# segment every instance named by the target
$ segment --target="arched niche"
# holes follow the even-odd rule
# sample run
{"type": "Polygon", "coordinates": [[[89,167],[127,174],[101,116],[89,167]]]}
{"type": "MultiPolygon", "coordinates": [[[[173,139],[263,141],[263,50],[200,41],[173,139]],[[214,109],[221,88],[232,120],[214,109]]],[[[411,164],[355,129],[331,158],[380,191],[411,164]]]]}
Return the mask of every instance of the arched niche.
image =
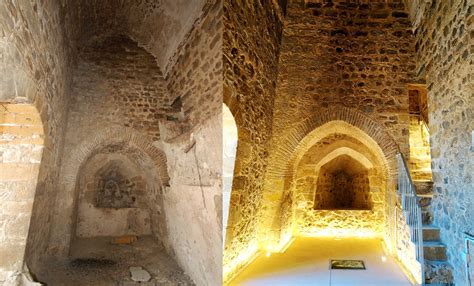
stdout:
{"type": "Polygon", "coordinates": [[[282,226],[282,232],[288,236],[373,236],[382,237],[385,219],[384,214],[386,202],[387,178],[388,171],[384,162],[383,155],[374,150],[373,146],[368,146],[361,141],[356,131],[340,133],[329,133],[317,140],[299,156],[294,166],[293,179],[285,197],[292,197],[294,201],[291,208],[282,209],[282,216],[294,218],[282,226]]]}
{"type": "MultiPolygon", "coordinates": [[[[369,178],[373,177],[377,185],[376,189],[380,190],[374,203],[374,207],[378,205],[383,206],[386,196],[394,191],[396,179],[396,160],[395,156],[398,152],[398,146],[390,135],[385,131],[384,127],[369,117],[353,109],[347,108],[326,108],[294,126],[273,149],[270,154],[269,165],[265,178],[265,183],[263,196],[266,207],[259,219],[259,244],[269,251],[278,251],[283,248],[293,235],[299,232],[298,216],[303,214],[297,210],[303,208],[314,209],[313,192],[294,192],[294,187],[296,183],[295,177],[298,163],[304,155],[310,148],[329,136],[335,135],[348,137],[357,140],[349,144],[356,145],[362,145],[371,150],[370,154],[372,162],[377,162],[377,168],[369,173],[369,178]],[[375,178],[381,176],[386,179],[382,180],[375,178]],[[301,195],[307,199],[301,200],[301,195]]],[[[363,236],[383,236],[384,225],[378,225],[376,230],[365,231],[358,233],[363,236]]],[[[365,216],[375,216],[382,219],[387,208],[381,207],[382,211],[370,210],[365,216]]],[[[350,235],[353,230],[347,229],[343,235],[350,235]]],[[[337,143],[333,146],[344,147],[344,143],[337,143]]],[[[339,217],[343,217],[347,214],[339,213],[339,217]]],[[[356,150],[358,147],[350,147],[356,150]]]]}
{"type": "MultiPolygon", "coordinates": [[[[154,199],[154,193],[161,193],[161,186],[153,178],[149,172],[129,154],[120,153],[115,146],[115,152],[109,153],[105,150],[89,158],[82,168],[78,177],[77,190],[78,195],[77,204],[75,236],[81,238],[104,236],[118,237],[129,235],[144,236],[153,234],[152,227],[162,225],[164,218],[152,217],[154,207],[151,202],[161,204],[154,199]],[[158,219],[160,223],[153,220],[158,219]]],[[[154,232],[160,233],[156,228],[154,232]]]]}
{"type": "Polygon", "coordinates": [[[78,147],[67,157],[63,163],[60,187],[63,194],[56,203],[52,241],[50,250],[53,255],[67,257],[69,253],[69,248],[75,237],[77,229],[76,221],[81,191],[81,176],[88,168],[90,161],[101,154],[111,154],[124,156],[142,171],[148,187],[146,198],[152,210],[151,220],[153,234],[161,240],[166,240],[166,225],[163,210],[161,206],[161,194],[169,184],[169,179],[166,162],[166,157],[163,151],[154,146],[148,137],[130,128],[109,128],[98,132],[96,136],[77,145],[78,147]],[[162,221],[159,228],[153,229],[153,221],[158,222],[162,221]]]}
{"type": "Polygon", "coordinates": [[[373,164],[362,164],[356,159],[343,153],[330,159],[319,167],[317,183],[314,201],[314,209],[319,210],[368,210],[372,209],[372,202],[370,194],[370,185],[368,177],[369,168],[366,167],[373,164]]]}

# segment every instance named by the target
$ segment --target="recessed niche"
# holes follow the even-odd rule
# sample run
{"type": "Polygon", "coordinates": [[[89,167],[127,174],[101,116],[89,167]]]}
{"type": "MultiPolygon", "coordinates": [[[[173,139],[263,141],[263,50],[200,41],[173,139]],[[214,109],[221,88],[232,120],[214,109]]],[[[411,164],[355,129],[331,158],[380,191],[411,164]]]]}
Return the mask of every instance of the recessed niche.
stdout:
{"type": "Polygon", "coordinates": [[[133,156],[116,153],[102,153],[94,156],[87,161],[80,174],[79,193],[76,236],[81,237],[114,236],[129,235],[148,235],[152,233],[150,206],[147,204],[151,188],[142,169],[131,159],[133,156]]]}
{"type": "Polygon", "coordinates": [[[320,168],[317,183],[317,187],[315,195],[314,209],[346,209],[365,210],[372,209],[372,204],[370,194],[370,185],[368,175],[368,170],[361,164],[348,155],[342,155],[331,160],[320,168]]]}

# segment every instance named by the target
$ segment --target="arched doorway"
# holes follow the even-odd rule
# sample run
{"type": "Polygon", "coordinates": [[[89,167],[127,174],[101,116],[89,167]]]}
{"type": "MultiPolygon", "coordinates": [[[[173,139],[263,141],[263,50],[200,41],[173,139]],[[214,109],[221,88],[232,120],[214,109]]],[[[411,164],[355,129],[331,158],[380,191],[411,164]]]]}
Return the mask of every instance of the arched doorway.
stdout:
{"type": "Polygon", "coordinates": [[[326,237],[384,237],[389,171],[387,167],[387,159],[376,141],[361,129],[345,121],[339,120],[334,120],[321,125],[310,132],[301,140],[289,160],[287,181],[279,214],[281,218],[281,246],[293,236],[326,237]]]}
{"type": "Polygon", "coordinates": [[[223,104],[223,176],[223,198],[224,202],[223,213],[223,239],[227,238],[226,237],[226,232],[229,213],[230,200],[231,194],[234,171],[238,139],[238,132],[236,123],[234,118],[230,110],[227,105],[223,104]]]}
{"type": "Polygon", "coordinates": [[[34,105],[28,104],[20,104],[0,103],[0,208],[3,222],[0,227],[0,253],[0,281],[12,282],[12,280],[17,279],[16,275],[22,270],[25,258],[25,249],[35,195],[43,149],[44,141],[43,125],[38,111],[34,105]]]}
{"type": "MultiPolygon", "coordinates": [[[[302,140],[296,160],[293,165],[293,178],[290,183],[289,194],[284,197],[294,197],[293,223],[282,229],[282,235],[289,236],[290,228],[293,236],[328,237],[376,237],[380,238],[384,237],[388,170],[385,165],[386,160],[377,143],[361,130],[354,126],[342,121],[331,121],[317,128],[302,140]]],[[[283,214],[290,210],[281,210],[283,214]]]]}

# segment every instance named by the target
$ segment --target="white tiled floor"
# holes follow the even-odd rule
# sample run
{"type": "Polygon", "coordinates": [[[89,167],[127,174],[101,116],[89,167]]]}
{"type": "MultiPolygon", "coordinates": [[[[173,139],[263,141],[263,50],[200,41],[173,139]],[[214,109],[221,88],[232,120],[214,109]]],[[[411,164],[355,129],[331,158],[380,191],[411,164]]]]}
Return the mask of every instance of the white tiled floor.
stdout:
{"type": "Polygon", "coordinates": [[[340,240],[313,238],[297,238],[283,254],[272,254],[269,258],[262,254],[232,281],[231,285],[262,286],[318,285],[325,286],[405,286],[412,285],[393,259],[387,256],[385,262],[381,260],[384,254],[380,240],[372,239],[344,239],[340,240]],[[329,263],[330,259],[349,259],[364,260],[367,270],[330,270],[329,263]]]}

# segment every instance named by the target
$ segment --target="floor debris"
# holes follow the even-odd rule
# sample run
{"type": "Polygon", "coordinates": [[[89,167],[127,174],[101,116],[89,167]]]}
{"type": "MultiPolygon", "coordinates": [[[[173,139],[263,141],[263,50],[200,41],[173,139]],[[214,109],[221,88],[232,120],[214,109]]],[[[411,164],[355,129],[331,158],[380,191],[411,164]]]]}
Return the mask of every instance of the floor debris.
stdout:
{"type": "Polygon", "coordinates": [[[132,280],[138,282],[146,282],[150,280],[151,279],[151,275],[145,270],[141,267],[130,267],[130,271],[131,277],[132,280]]]}

